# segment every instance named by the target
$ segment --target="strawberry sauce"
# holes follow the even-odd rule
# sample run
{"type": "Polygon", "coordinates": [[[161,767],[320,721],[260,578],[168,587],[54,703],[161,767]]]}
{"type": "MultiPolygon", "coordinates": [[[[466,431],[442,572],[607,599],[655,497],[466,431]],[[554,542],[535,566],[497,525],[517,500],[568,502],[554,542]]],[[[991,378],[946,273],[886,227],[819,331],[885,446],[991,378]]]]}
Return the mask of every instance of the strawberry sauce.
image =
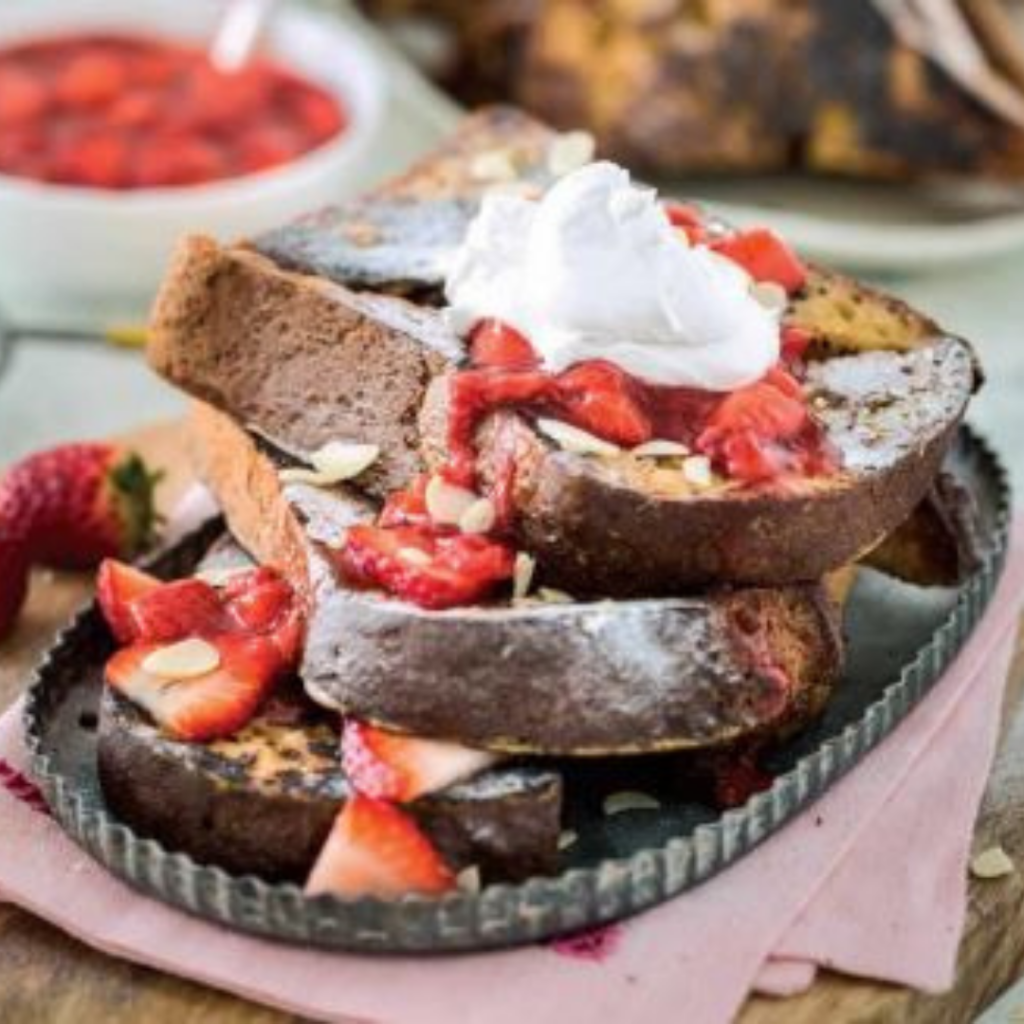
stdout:
{"type": "Polygon", "coordinates": [[[559,374],[547,373],[525,355],[528,342],[511,327],[487,320],[478,327],[471,338],[471,368],[456,374],[451,381],[448,432],[449,462],[445,473],[456,483],[470,488],[475,483],[475,433],[482,420],[497,409],[506,408],[565,421],[606,441],[629,449],[655,438],[682,443],[695,453],[707,455],[722,477],[751,486],[789,476],[814,476],[832,471],[837,463],[819,424],[812,418],[795,372],[807,338],[797,331],[783,341],[783,361],[759,381],[730,393],[653,385],[633,377],[613,364],[599,360],[582,362],[559,374]],[[508,337],[504,347],[499,340],[504,333],[508,337]]]}
{"type": "Polygon", "coordinates": [[[348,115],[333,95],[266,58],[256,58],[240,72],[225,74],[215,69],[202,49],[153,38],[108,34],[84,34],[33,41],[0,50],[0,173],[66,185],[125,190],[151,187],[186,186],[237,177],[285,164],[344,132],[348,115]]]}

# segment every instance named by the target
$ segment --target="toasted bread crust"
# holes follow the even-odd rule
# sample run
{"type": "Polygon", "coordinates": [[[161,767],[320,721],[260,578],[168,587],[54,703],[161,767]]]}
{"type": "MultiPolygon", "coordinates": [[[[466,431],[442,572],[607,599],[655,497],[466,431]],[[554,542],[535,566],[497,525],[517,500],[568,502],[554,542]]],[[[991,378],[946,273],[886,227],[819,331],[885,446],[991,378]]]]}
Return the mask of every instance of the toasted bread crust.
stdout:
{"type": "MultiPolygon", "coordinates": [[[[98,744],[98,769],[105,797],[116,814],[172,850],[186,852],[202,863],[212,863],[234,873],[304,882],[350,790],[338,764],[338,730],[305,711],[295,723],[282,726],[264,714],[232,739],[209,744],[182,743],[164,736],[133,706],[108,688],[102,701],[98,744]]],[[[534,768],[497,768],[477,779],[416,800],[408,808],[453,869],[477,865],[487,880],[516,880],[552,871],[557,863],[562,787],[558,773],[534,768]]],[[[290,700],[290,711],[302,706],[290,700]]]]}
{"type": "Polygon", "coordinates": [[[268,433],[300,456],[336,439],[357,440],[380,444],[385,455],[366,478],[371,491],[382,494],[401,486],[420,468],[416,422],[425,383],[460,355],[461,347],[436,319],[401,299],[355,294],[329,281],[282,272],[264,257],[243,248],[222,249],[207,237],[191,236],[181,242],[153,308],[148,356],[151,366],[172,383],[268,433]]]}
{"type": "Polygon", "coordinates": [[[501,751],[591,756],[712,747],[805,721],[821,709],[840,668],[841,649],[835,608],[818,585],[660,601],[462,609],[432,614],[375,593],[351,591],[339,581],[324,543],[336,538],[347,523],[368,515],[366,504],[299,484],[281,487],[274,463],[242,429],[212,409],[198,405],[192,416],[200,472],[220,501],[235,537],[259,559],[298,573],[293,582],[310,598],[310,619],[302,675],[311,696],[321,703],[392,728],[501,751]],[[294,558],[291,547],[299,536],[305,537],[306,557],[294,558]]]}

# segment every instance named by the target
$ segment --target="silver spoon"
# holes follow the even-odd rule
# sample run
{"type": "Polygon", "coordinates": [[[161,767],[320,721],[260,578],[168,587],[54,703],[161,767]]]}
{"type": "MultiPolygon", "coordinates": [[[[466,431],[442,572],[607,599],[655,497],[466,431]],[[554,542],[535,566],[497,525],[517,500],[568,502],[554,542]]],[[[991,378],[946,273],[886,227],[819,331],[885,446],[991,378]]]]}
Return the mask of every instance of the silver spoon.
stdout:
{"type": "Polygon", "coordinates": [[[229,74],[241,70],[248,62],[257,46],[277,4],[277,0],[230,0],[222,16],[209,49],[210,62],[220,73],[229,74]]]}

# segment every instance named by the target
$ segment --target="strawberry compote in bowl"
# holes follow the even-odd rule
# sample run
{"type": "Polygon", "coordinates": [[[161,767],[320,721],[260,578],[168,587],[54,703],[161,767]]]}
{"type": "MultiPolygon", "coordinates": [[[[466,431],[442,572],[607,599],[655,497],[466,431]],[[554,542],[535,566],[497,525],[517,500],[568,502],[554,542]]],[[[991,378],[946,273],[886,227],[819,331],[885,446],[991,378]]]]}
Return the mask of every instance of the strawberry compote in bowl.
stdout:
{"type": "Polygon", "coordinates": [[[25,323],[107,324],[143,315],[178,236],[197,230],[228,239],[255,233],[342,198],[356,184],[363,152],[382,125],[385,79],[376,54],[336,18],[282,4],[253,60],[238,74],[220,74],[205,56],[223,9],[221,0],[6,0],[0,7],[0,310],[25,323]]]}

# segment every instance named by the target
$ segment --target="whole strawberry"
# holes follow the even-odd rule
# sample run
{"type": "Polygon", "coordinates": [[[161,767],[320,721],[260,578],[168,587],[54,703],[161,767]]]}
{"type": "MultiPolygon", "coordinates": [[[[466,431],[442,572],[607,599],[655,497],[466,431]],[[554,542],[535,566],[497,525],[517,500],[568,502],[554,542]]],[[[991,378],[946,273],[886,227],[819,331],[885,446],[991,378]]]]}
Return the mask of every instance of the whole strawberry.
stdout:
{"type": "Polygon", "coordinates": [[[137,454],[105,443],[79,443],[65,445],[28,456],[9,470],[0,483],[0,533],[24,536],[30,562],[62,569],[86,569],[96,566],[104,557],[132,558],[150,543],[157,520],[152,494],[160,475],[152,473],[137,454]]]}
{"type": "Polygon", "coordinates": [[[10,634],[27,594],[30,565],[27,548],[23,537],[8,535],[0,532],[0,643],[10,634]]]}

